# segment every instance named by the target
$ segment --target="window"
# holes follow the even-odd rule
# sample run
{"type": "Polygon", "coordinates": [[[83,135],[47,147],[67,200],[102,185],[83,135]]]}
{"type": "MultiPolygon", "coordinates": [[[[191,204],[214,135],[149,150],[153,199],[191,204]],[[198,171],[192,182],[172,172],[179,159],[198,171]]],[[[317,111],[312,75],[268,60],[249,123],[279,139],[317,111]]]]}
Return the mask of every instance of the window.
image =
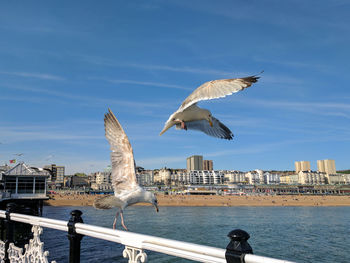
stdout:
{"type": "Polygon", "coordinates": [[[35,179],[35,192],[36,194],[45,193],[45,178],[37,177],[35,179]]]}
{"type": "Polygon", "coordinates": [[[16,189],[16,177],[6,177],[5,188],[5,189],[9,191],[13,194],[15,193],[16,189]]]}
{"type": "Polygon", "coordinates": [[[33,184],[34,178],[32,177],[18,177],[18,194],[33,194],[33,184]]]}

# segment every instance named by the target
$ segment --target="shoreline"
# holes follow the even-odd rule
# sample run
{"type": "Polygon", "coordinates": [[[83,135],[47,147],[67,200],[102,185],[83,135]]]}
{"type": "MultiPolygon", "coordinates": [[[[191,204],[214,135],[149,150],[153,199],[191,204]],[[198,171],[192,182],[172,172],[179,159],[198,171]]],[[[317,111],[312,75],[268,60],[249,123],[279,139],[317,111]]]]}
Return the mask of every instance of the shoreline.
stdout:
{"type": "MultiPolygon", "coordinates": [[[[219,196],[215,195],[211,196],[207,195],[162,195],[158,194],[157,197],[159,207],[166,206],[215,207],[244,207],[251,206],[261,207],[292,206],[298,206],[305,207],[310,206],[314,207],[319,206],[350,206],[350,196],[310,195],[266,195],[244,196],[219,196]]],[[[49,206],[92,206],[94,200],[102,196],[98,195],[51,195],[49,200],[44,201],[44,205],[49,206]]],[[[139,206],[151,204],[136,204],[139,206]]]]}

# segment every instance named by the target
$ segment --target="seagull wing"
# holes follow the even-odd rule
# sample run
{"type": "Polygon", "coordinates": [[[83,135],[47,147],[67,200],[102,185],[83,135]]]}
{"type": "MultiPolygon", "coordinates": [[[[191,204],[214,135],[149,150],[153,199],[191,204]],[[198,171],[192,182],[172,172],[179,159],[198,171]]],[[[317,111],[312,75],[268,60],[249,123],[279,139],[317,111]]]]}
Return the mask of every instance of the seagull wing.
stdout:
{"type": "Polygon", "coordinates": [[[104,122],[105,126],[105,135],[110,145],[111,152],[112,174],[112,182],[114,190],[116,194],[122,194],[123,191],[128,192],[134,188],[138,185],[136,179],[134,158],[133,155],[133,151],[127,136],[119,122],[113,113],[109,108],[108,110],[109,112],[105,114],[104,122]]]}
{"type": "Polygon", "coordinates": [[[213,99],[220,98],[227,96],[240,91],[244,89],[249,87],[261,77],[255,76],[251,76],[243,78],[223,79],[210,81],[205,83],[200,86],[189,95],[183,102],[177,111],[178,112],[182,111],[194,104],[200,101],[213,99]]]}
{"type": "MultiPolygon", "coordinates": [[[[233,135],[229,128],[228,128],[216,118],[212,117],[212,122],[213,126],[210,126],[207,120],[200,120],[188,122],[186,122],[187,129],[192,130],[196,130],[201,131],[211,136],[224,139],[232,140],[233,136],[233,135]]],[[[177,128],[181,127],[178,123],[177,128]]]]}

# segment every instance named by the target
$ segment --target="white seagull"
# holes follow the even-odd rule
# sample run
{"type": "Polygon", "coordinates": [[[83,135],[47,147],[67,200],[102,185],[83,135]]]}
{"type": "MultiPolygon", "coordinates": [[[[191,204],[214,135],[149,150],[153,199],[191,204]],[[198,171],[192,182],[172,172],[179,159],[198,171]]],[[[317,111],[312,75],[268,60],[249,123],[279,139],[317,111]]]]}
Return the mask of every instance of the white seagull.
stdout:
{"type": "Polygon", "coordinates": [[[99,209],[110,209],[114,207],[118,208],[113,224],[113,229],[116,228],[117,219],[120,213],[121,219],[121,223],[124,229],[128,230],[124,223],[123,212],[126,207],[141,202],[151,203],[155,208],[158,213],[158,207],[157,200],[154,194],[145,190],[139,186],[136,180],[135,164],[132,147],[122,127],[117,119],[110,109],[108,109],[109,112],[105,114],[104,122],[105,130],[105,135],[110,145],[111,151],[112,175],[112,183],[114,191],[114,196],[103,197],[95,200],[93,206],[99,209]]]}
{"type": "Polygon", "coordinates": [[[197,106],[197,102],[225,97],[249,87],[259,79],[259,77],[255,75],[243,78],[223,79],[210,81],[203,84],[193,91],[183,102],[177,111],[174,112],[169,118],[160,134],[161,135],[174,125],[176,125],[176,129],[193,130],[199,130],[211,136],[219,138],[231,140],[233,136],[232,132],[226,126],[213,116],[209,110],[203,109],[197,106]]]}

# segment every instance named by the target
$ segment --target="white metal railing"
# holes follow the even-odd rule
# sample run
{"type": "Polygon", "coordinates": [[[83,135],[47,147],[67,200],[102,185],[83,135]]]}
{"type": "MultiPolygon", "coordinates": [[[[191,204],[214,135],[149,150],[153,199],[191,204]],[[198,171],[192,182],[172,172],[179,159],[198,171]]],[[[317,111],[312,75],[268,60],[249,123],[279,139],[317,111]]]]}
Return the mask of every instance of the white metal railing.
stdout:
{"type": "MultiPolygon", "coordinates": [[[[124,257],[129,258],[129,262],[147,262],[147,256],[143,250],[149,250],[174,256],[201,262],[224,263],[226,262],[225,255],[226,250],[224,249],[218,248],[186,242],[179,241],[153,236],[118,230],[81,223],[75,223],[75,233],[126,245],[123,254],[124,257]]],[[[53,219],[14,213],[10,213],[10,220],[13,221],[30,224],[36,227],[44,227],[68,232],[67,221],[53,219]]],[[[290,261],[282,260],[250,254],[245,254],[244,258],[244,262],[249,263],[293,263],[290,261]]],[[[0,209],[0,218],[6,218],[6,212],[0,209]]]]}

